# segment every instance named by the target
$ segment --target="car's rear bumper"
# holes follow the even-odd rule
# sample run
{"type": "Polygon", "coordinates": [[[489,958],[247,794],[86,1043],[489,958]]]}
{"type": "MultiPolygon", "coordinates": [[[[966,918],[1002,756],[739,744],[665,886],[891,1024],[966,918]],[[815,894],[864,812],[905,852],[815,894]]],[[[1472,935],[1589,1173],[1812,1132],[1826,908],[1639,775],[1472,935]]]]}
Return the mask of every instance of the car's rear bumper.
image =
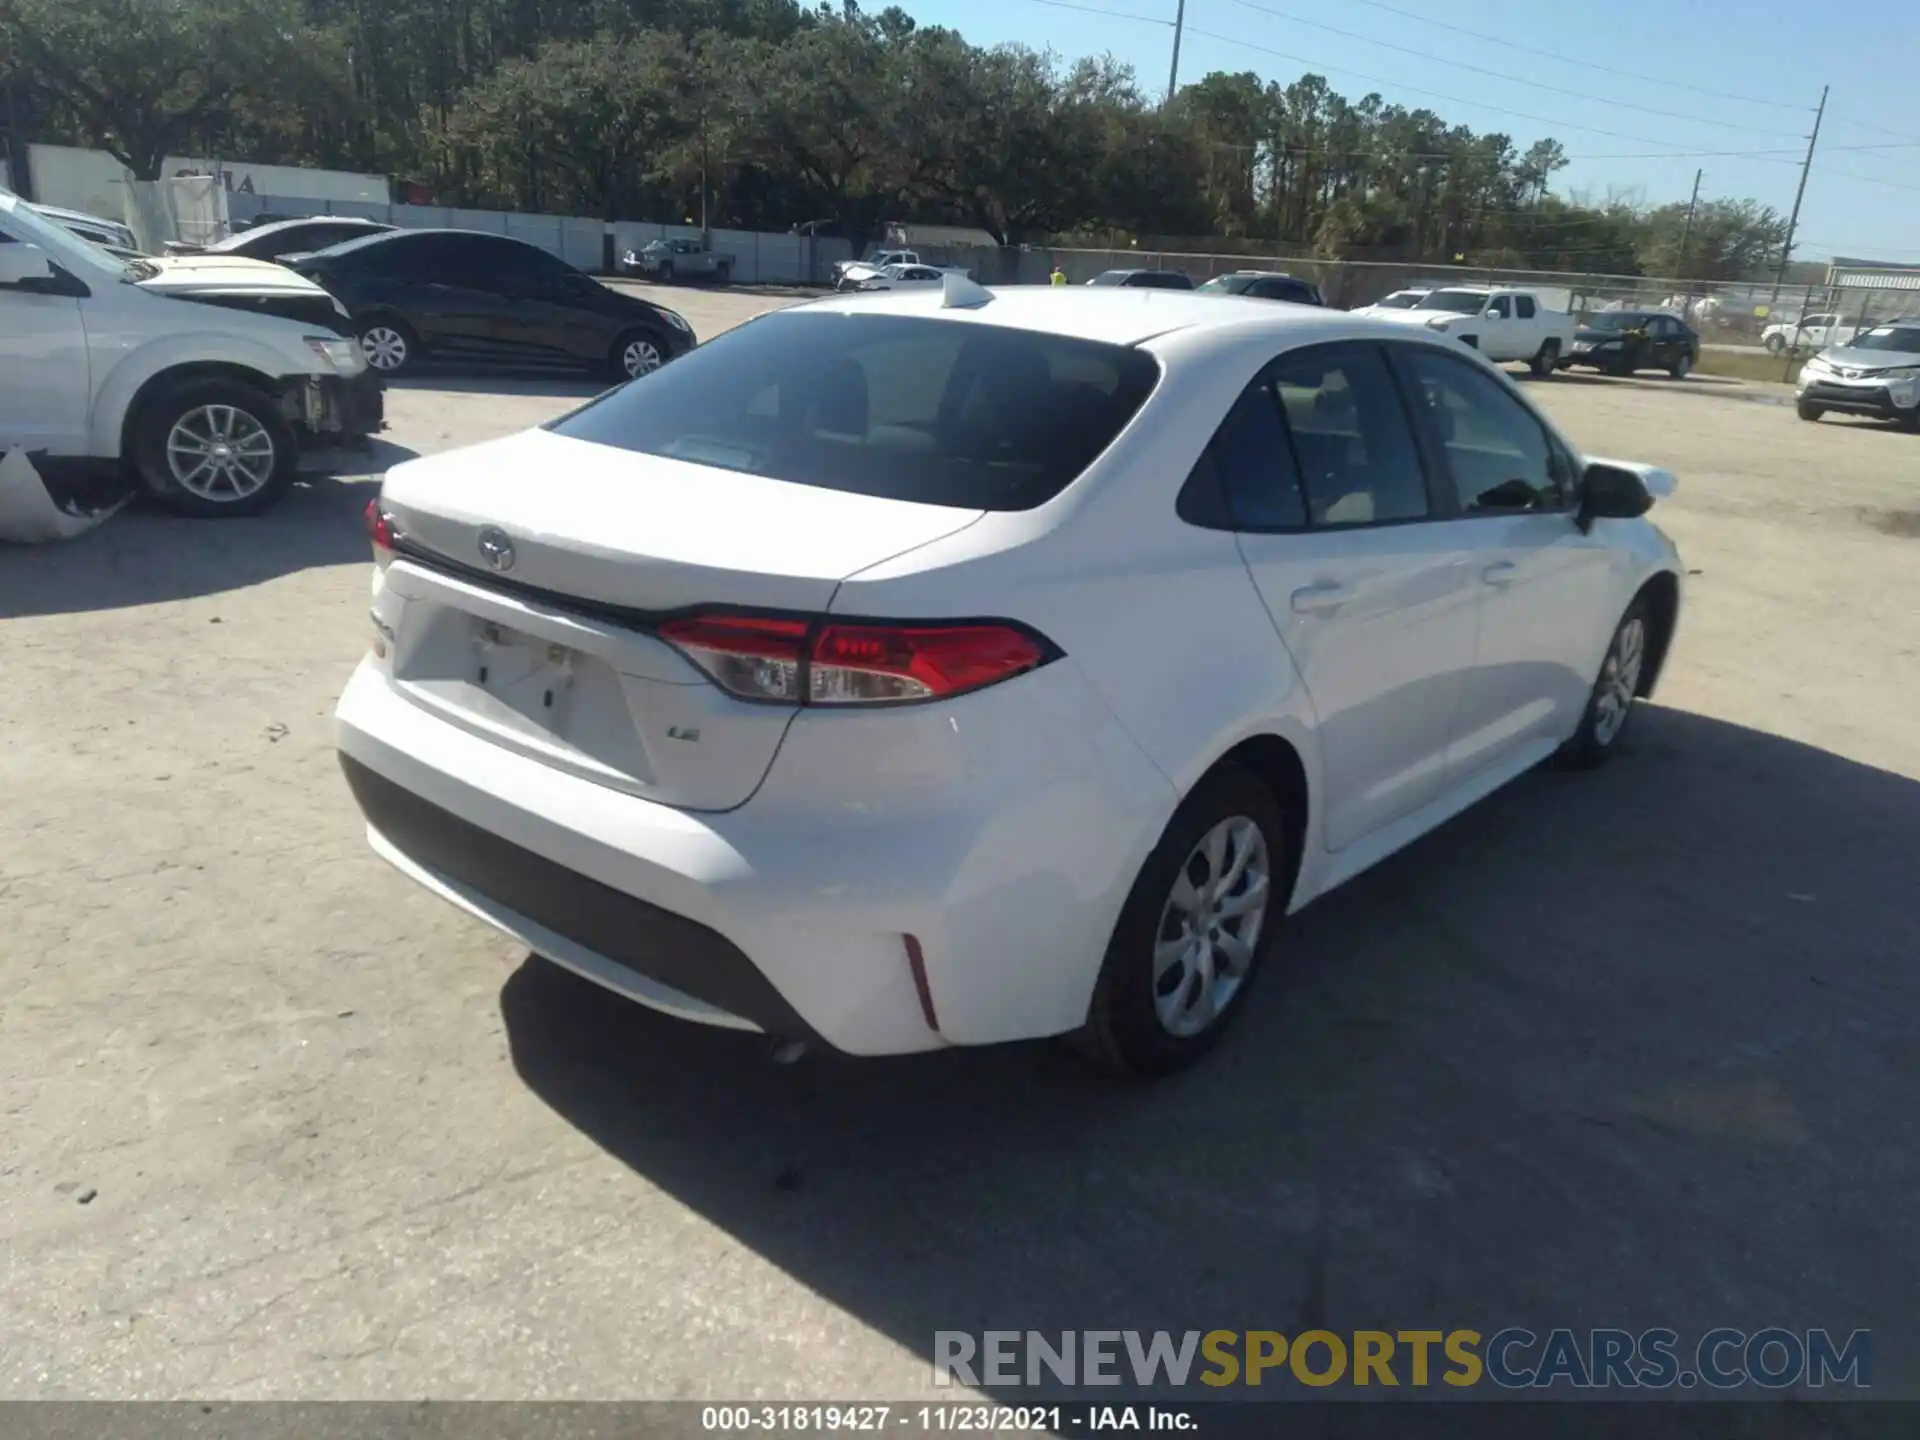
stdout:
{"type": "Polygon", "coordinates": [[[1067,661],[945,707],[867,715],[800,713],[754,799],[732,812],[693,812],[655,803],[517,754],[414,703],[371,658],[351,680],[336,710],[337,747],[376,849],[410,876],[539,953],[631,999],[693,1020],[820,1039],[845,1052],[872,1055],[1035,1037],[1078,1026],[1125,891],[1175,802],[1172,791],[1067,661]]]}
{"type": "Polygon", "coordinates": [[[1887,385],[1849,385],[1812,381],[1798,392],[1798,401],[1830,410],[1896,420],[1911,420],[1920,406],[1920,396],[1911,386],[1903,391],[1908,403],[1900,403],[1887,385]]]}

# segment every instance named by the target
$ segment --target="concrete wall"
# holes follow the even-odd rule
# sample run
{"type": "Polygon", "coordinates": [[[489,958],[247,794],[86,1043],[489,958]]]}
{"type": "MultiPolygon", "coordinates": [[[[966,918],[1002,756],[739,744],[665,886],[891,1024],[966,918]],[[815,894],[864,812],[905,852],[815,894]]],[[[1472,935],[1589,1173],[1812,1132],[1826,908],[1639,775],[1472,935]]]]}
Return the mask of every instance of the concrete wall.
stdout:
{"type": "MultiPolygon", "coordinates": [[[[603,271],[609,236],[614,257],[659,238],[699,238],[698,227],[630,222],[610,222],[574,217],[356,201],[314,202],[273,195],[230,195],[228,212],[236,222],[264,213],[304,214],[353,214],[411,228],[459,228],[503,235],[537,245],[582,270],[603,271]]],[[[712,231],[712,248],[733,257],[731,280],[739,284],[826,284],[832,263],[853,256],[846,240],[718,229],[712,231]]]]}

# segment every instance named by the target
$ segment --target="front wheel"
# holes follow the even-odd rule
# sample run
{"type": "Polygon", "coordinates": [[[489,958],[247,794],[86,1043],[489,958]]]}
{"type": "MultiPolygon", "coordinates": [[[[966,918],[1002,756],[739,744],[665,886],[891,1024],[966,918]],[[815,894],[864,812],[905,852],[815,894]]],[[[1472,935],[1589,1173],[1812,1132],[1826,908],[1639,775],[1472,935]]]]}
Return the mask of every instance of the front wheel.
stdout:
{"type": "Polygon", "coordinates": [[[656,278],[662,283],[672,283],[674,275],[674,267],[671,261],[660,263],[656,278]]]}
{"type": "Polygon", "coordinates": [[[1578,729],[1558,753],[1562,761],[1574,769],[1595,768],[1611,756],[1630,719],[1645,668],[1649,636],[1649,616],[1644,600],[1636,598],[1617,626],[1578,729]]]}
{"type": "Polygon", "coordinates": [[[143,485],[159,503],[180,514],[206,518],[239,517],[258,513],[275,503],[291,484],[297,467],[295,438],[272,396],[237,381],[214,379],[186,383],[165,392],[145,407],[134,432],[133,459],[143,485]]]}
{"type": "Polygon", "coordinates": [[[1227,767],[1204,779],[1184,801],[1140,871],[1117,922],[1092,998],[1081,1046],[1107,1070],[1142,1077],[1165,1075],[1190,1066],[1209,1050],[1241,1007],[1286,910],[1294,871],[1292,845],[1281,805],[1267,784],[1247,771],[1227,767]]]}
{"type": "Polygon", "coordinates": [[[1820,421],[1825,412],[1824,407],[1802,400],[1796,403],[1796,413],[1801,421],[1814,422],[1820,421]]]}
{"type": "Polygon", "coordinates": [[[726,285],[730,283],[730,266],[723,264],[717,267],[714,273],[715,282],[720,285],[726,285]]]}
{"type": "Polygon", "coordinates": [[[1560,344],[1557,339],[1547,339],[1542,345],[1540,349],[1529,363],[1530,373],[1537,378],[1544,378],[1552,375],[1558,367],[1560,344]]]}

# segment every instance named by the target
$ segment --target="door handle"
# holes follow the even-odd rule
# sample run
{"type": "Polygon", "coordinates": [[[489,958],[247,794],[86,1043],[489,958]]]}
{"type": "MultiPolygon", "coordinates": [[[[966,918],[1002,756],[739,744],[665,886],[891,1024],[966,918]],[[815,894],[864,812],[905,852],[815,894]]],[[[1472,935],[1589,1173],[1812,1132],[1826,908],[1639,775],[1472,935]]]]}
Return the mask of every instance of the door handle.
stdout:
{"type": "Polygon", "coordinates": [[[1354,598],[1353,588],[1342,584],[1324,583],[1296,590],[1291,597],[1291,608],[1297,614],[1325,614],[1337,609],[1354,598]]]}
{"type": "Polygon", "coordinates": [[[1484,583],[1498,587],[1503,587],[1512,583],[1518,577],[1518,568],[1514,563],[1503,561],[1488,565],[1481,571],[1481,577],[1484,583]]]}

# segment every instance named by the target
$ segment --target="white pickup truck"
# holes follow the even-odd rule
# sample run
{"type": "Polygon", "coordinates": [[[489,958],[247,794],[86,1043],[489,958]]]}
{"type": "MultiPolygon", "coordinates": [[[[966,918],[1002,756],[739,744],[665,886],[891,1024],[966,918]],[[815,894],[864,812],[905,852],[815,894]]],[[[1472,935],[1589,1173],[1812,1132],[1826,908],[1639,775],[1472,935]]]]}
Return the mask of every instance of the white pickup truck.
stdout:
{"type": "Polygon", "coordinates": [[[1488,359],[1498,362],[1525,361],[1536,376],[1552,375],[1561,356],[1571,353],[1575,325],[1568,314],[1549,309],[1534,291],[1501,287],[1445,287],[1428,293],[1411,308],[1375,314],[1392,322],[1420,326],[1449,335],[1478,348],[1488,359]]]}

